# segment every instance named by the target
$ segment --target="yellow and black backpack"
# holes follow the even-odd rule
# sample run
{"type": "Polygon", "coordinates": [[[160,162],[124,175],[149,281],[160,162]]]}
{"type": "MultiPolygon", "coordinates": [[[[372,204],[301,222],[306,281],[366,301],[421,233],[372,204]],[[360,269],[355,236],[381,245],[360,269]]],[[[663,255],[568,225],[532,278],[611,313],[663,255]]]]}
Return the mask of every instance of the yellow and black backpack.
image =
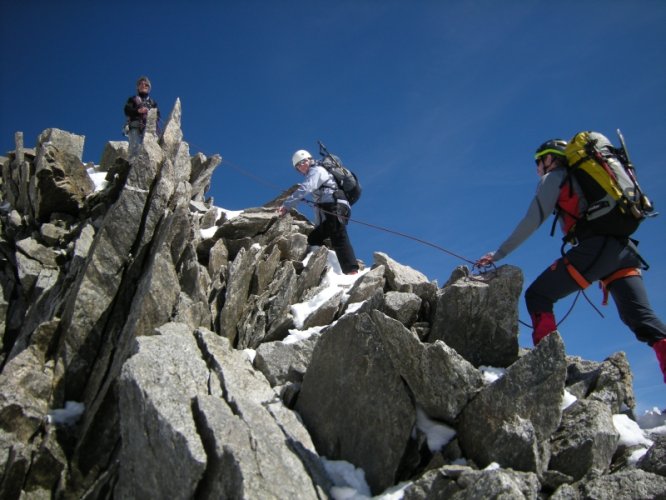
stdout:
{"type": "Polygon", "coordinates": [[[648,197],[643,193],[637,181],[634,168],[628,156],[623,136],[618,129],[621,147],[616,149],[604,135],[597,132],[587,131],[579,132],[569,142],[564,152],[568,162],[569,176],[575,178],[582,190],[587,203],[587,208],[577,221],[573,230],[575,234],[599,234],[617,236],[631,236],[646,217],[657,215],[648,197]]]}

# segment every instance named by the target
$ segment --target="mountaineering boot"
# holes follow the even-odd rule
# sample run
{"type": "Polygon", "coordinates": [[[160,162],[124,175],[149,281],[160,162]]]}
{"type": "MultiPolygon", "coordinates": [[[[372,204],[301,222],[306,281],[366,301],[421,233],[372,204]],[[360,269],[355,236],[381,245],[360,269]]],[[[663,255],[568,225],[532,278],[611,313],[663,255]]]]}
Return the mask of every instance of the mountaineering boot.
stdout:
{"type": "Polygon", "coordinates": [[[654,343],[652,346],[656,354],[662,374],[664,375],[664,381],[666,384],[666,339],[662,339],[654,343]]]}
{"type": "Polygon", "coordinates": [[[544,338],[549,334],[555,331],[557,327],[554,315],[552,312],[531,313],[533,328],[532,338],[534,347],[544,338]]]}

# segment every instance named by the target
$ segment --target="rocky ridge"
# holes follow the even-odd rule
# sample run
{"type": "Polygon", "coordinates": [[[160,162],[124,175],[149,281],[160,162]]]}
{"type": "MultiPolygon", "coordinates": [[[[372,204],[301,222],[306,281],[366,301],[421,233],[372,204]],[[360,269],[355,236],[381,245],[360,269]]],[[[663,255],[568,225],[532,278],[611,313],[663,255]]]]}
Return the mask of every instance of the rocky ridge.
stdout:
{"type": "Polygon", "coordinates": [[[620,417],[632,423],[634,402],[631,371],[623,352],[598,363],[566,355],[562,338],[554,333],[533,350],[519,350],[517,304],[523,284],[520,270],[510,265],[478,277],[459,267],[443,287],[378,251],[370,268],[345,282],[327,248],[308,249],[306,239],[312,225],[297,212],[278,219],[274,201],[232,217],[204,197],[220,156],[191,155],[181,130],[181,106],[177,101],[160,137],[152,113],[141,152],[130,160],[125,142],[109,142],[97,167],[82,163],[84,137],[52,128],[39,135],[34,150],[24,147],[22,134],[16,133],[16,149],[3,159],[0,210],[0,320],[2,335],[0,391],[0,498],[330,498],[342,495],[329,463],[344,460],[363,470],[372,495],[397,487],[405,499],[464,498],[666,498],[666,438],[656,433],[640,444],[623,444],[614,421],[620,417]],[[77,421],[58,419],[65,408],[78,408],[77,421]],[[504,369],[501,378],[489,382],[486,366],[504,369]],[[434,443],[432,428],[448,430],[448,438],[434,443]],[[105,175],[104,188],[96,189],[90,175],[105,175]]]}

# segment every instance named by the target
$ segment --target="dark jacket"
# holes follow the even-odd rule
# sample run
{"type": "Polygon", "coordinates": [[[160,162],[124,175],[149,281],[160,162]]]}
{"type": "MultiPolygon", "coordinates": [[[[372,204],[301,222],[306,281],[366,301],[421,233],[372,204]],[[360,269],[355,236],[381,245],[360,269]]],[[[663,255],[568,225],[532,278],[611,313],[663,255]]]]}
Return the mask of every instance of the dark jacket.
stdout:
{"type": "Polygon", "coordinates": [[[160,116],[157,102],[152,99],[147,93],[146,95],[136,95],[128,98],[124,108],[124,113],[127,118],[128,125],[132,128],[138,128],[142,130],[145,128],[147,115],[139,113],[138,111],[141,107],[145,107],[149,109],[157,109],[158,117],[158,121],[160,116]]]}

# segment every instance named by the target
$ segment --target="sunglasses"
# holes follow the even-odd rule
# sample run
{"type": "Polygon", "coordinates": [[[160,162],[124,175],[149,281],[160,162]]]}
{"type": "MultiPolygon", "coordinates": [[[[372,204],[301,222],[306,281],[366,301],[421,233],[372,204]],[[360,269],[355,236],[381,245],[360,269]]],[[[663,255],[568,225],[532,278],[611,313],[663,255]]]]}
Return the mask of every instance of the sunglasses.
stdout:
{"type": "Polygon", "coordinates": [[[305,158],[307,159],[300,160],[302,161],[297,162],[296,167],[300,167],[306,164],[307,163],[309,163],[309,159],[305,158]]]}

